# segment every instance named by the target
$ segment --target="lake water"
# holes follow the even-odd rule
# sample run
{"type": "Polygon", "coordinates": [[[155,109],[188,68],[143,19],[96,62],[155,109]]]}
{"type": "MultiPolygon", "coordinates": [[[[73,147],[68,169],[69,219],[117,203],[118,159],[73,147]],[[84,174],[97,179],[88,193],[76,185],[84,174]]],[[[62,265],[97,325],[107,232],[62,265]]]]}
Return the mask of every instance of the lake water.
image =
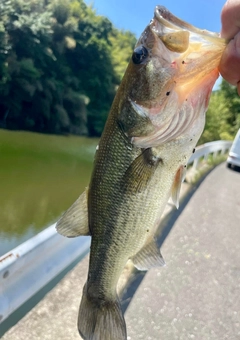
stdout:
{"type": "Polygon", "coordinates": [[[59,217],[77,198],[89,183],[94,155],[98,140],[81,137],[71,136],[58,136],[38,134],[34,133],[3,130],[0,129],[0,256],[4,254],[50,225],[56,222],[59,217]]]}

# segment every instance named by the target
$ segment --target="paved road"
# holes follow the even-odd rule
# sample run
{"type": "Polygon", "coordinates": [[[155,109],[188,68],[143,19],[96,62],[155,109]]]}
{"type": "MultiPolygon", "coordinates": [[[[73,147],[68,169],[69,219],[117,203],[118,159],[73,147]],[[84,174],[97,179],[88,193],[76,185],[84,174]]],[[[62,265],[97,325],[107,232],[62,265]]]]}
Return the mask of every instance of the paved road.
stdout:
{"type": "MultiPolygon", "coordinates": [[[[123,306],[125,313],[129,340],[185,340],[189,339],[202,340],[214,339],[221,340],[240,340],[240,173],[225,168],[224,164],[219,166],[209,174],[192,196],[183,211],[171,220],[172,228],[162,247],[162,252],[167,263],[167,267],[150,270],[147,274],[142,273],[136,274],[136,279],[124,296],[123,306]]],[[[76,322],[82,287],[86,279],[87,274],[88,258],[85,258],[32,310],[14,327],[3,336],[2,340],[76,340],[80,339],[76,329],[76,322]]]]}
{"type": "Polygon", "coordinates": [[[167,267],[150,270],[145,276],[131,302],[125,314],[128,327],[128,339],[137,340],[143,339],[148,340],[184,340],[188,339],[203,340],[214,339],[219,340],[228,339],[235,340],[240,339],[240,173],[225,168],[224,163],[209,174],[192,197],[183,212],[175,222],[171,231],[162,248],[162,253],[167,263],[167,267]]]}

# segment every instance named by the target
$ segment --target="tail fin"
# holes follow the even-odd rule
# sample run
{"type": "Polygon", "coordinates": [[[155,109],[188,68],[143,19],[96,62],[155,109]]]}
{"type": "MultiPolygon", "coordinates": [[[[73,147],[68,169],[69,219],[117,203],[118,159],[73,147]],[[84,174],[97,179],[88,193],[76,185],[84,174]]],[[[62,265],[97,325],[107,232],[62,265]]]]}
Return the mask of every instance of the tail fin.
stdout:
{"type": "Polygon", "coordinates": [[[121,309],[120,304],[118,300],[114,301],[106,301],[98,299],[94,297],[88,296],[87,291],[87,283],[83,290],[83,294],[79,312],[78,321],[78,329],[80,334],[84,340],[127,340],[125,321],[121,309]]]}

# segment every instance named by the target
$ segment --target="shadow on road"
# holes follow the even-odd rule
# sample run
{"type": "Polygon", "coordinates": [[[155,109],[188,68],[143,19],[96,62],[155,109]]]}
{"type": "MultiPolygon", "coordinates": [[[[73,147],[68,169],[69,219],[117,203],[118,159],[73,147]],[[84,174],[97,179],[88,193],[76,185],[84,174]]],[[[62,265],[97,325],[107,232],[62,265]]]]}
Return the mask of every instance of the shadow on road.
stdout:
{"type": "MultiPolygon", "coordinates": [[[[159,230],[156,234],[157,239],[157,243],[160,248],[164,242],[178,218],[179,217],[198,188],[200,186],[207,176],[214,168],[206,173],[196,184],[192,185],[190,189],[187,193],[181,200],[179,209],[174,209],[160,222],[159,230]]],[[[122,295],[121,304],[123,313],[125,313],[134,295],[141,283],[145,276],[147,272],[145,271],[140,271],[135,268],[126,286],[122,295]]]]}

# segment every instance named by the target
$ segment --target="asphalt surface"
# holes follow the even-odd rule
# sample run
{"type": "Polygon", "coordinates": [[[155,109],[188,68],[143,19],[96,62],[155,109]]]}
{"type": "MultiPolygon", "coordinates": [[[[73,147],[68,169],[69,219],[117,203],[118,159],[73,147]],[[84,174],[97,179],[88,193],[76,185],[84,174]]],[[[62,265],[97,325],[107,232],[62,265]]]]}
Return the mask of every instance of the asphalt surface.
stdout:
{"type": "MultiPolygon", "coordinates": [[[[223,340],[240,340],[240,172],[229,170],[222,164],[213,170],[205,179],[189,199],[188,203],[182,204],[182,210],[174,212],[166,225],[165,236],[159,239],[164,242],[161,248],[167,267],[153,269],[146,273],[135,271],[131,276],[131,283],[123,295],[123,305],[128,333],[128,340],[177,340],[189,339],[202,340],[214,339],[223,340]]],[[[81,292],[87,276],[88,257],[86,257],[24,317],[1,338],[5,340],[76,340],[80,339],[76,327],[78,310],[81,297],[81,292]]],[[[123,275],[121,285],[125,284],[123,275]]]]}
{"type": "Polygon", "coordinates": [[[126,312],[125,316],[128,327],[128,339],[137,340],[143,339],[148,340],[171,340],[175,339],[182,340],[190,339],[201,340],[215,339],[219,340],[228,339],[235,340],[240,339],[240,173],[225,168],[224,163],[209,174],[192,197],[182,213],[175,222],[171,231],[163,245],[162,250],[167,266],[163,268],[152,269],[144,277],[126,312]]]}

